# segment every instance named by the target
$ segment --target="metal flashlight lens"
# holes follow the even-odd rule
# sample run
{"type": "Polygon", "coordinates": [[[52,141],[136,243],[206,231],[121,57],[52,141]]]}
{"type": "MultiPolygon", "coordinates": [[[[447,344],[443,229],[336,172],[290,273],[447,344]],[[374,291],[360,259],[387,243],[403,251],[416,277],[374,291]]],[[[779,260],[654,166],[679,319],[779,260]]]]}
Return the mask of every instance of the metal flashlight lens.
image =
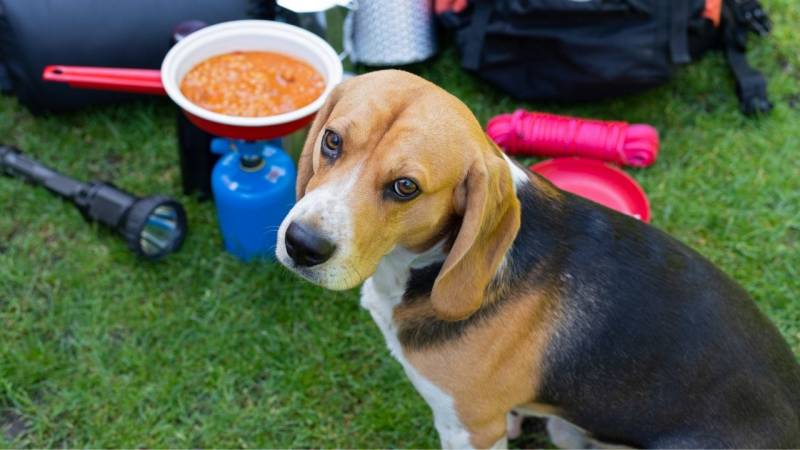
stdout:
{"type": "Polygon", "coordinates": [[[180,204],[166,197],[155,196],[141,199],[132,205],[123,220],[122,232],[126,239],[130,248],[138,254],[149,259],[158,259],[178,249],[183,242],[186,232],[186,215],[180,204]]]}

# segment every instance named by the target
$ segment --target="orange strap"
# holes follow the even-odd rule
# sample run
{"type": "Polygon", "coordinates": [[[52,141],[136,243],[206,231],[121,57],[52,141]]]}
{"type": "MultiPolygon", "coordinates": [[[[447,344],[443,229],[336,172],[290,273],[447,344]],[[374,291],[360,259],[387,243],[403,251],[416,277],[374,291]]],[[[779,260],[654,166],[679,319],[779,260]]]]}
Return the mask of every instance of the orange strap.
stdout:
{"type": "Polygon", "coordinates": [[[704,17],[708,19],[713,23],[715,27],[719,26],[721,20],[722,4],[722,0],[706,0],[705,4],[704,17]]]}

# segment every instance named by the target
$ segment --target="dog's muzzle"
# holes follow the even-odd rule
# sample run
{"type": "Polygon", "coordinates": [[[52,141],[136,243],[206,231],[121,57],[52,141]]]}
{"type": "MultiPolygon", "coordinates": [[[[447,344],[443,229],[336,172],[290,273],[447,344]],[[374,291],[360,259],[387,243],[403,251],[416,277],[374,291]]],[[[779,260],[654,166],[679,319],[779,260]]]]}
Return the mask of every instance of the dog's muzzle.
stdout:
{"type": "Polygon", "coordinates": [[[297,266],[308,267],[319,265],[330,259],[336,249],[336,245],[319,234],[307,226],[295,221],[291,222],[286,230],[284,240],[286,252],[297,266]]]}

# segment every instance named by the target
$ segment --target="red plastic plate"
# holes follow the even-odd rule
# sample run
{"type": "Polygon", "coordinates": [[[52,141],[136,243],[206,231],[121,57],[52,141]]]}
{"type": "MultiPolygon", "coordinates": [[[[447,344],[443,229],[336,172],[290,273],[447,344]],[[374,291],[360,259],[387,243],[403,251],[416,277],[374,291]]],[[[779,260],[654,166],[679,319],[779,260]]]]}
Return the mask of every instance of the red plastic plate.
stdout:
{"type": "Polygon", "coordinates": [[[643,189],[633,178],[623,171],[613,166],[594,160],[582,158],[557,158],[540,162],[531,166],[531,170],[545,177],[559,188],[594,201],[605,206],[643,221],[649,223],[651,216],[649,201],[643,189]]]}

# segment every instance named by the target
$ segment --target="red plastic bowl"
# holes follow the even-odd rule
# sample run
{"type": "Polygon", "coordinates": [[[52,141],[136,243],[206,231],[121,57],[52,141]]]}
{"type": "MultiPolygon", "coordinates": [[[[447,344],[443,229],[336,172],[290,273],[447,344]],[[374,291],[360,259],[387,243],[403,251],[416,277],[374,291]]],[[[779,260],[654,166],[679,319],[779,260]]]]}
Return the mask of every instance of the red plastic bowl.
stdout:
{"type": "Polygon", "coordinates": [[[540,162],[530,167],[531,170],[543,176],[561,189],[586,198],[600,204],[638,219],[646,223],[650,223],[651,215],[649,201],[643,189],[633,178],[623,171],[613,166],[595,160],[580,158],[557,158],[540,162]]]}
{"type": "Polygon", "coordinates": [[[278,22],[259,20],[243,20],[212,25],[189,35],[172,47],[165,57],[161,67],[162,82],[167,95],[183,109],[189,119],[196,125],[218,136],[242,139],[268,139],[282,136],[302,127],[311,121],[330,93],[342,80],[342,65],[337,54],[327,42],[310,32],[298,27],[278,22]],[[272,51],[287,54],[304,61],[312,66],[325,78],[326,86],[324,92],[313,102],[296,110],[276,115],[259,117],[239,117],[212,112],[189,101],[179,89],[180,82],[188,71],[198,63],[213,56],[233,51],[272,51]]]}

